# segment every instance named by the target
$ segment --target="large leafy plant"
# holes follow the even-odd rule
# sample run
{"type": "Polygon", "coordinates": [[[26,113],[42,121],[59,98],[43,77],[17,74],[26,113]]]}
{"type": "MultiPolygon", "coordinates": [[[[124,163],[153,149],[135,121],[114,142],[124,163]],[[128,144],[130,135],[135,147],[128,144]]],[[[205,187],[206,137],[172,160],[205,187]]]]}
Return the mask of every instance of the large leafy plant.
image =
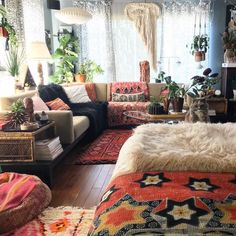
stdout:
{"type": "Polygon", "coordinates": [[[193,56],[194,52],[199,51],[206,53],[207,53],[209,46],[209,37],[205,34],[201,34],[203,35],[195,35],[193,38],[193,40],[191,46],[191,53],[193,56]]]}
{"type": "Polygon", "coordinates": [[[55,83],[59,83],[68,82],[72,77],[73,79],[75,61],[76,62],[77,61],[79,50],[79,45],[78,38],[73,36],[69,33],[67,31],[60,37],[59,42],[59,47],[58,47],[53,55],[53,59],[55,59],[57,63],[56,68],[54,75],[50,77],[53,82],[55,83]]]}
{"type": "Polygon", "coordinates": [[[192,83],[189,88],[187,93],[190,97],[194,98],[201,97],[206,97],[212,95],[213,87],[213,86],[219,82],[219,80],[218,73],[212,73],[211,75],[212,70],[209,68],[208,68],[203,71],[203,75],[202,76],[198,76],[198,75],[191,78],[192,82],[192,83]]]}

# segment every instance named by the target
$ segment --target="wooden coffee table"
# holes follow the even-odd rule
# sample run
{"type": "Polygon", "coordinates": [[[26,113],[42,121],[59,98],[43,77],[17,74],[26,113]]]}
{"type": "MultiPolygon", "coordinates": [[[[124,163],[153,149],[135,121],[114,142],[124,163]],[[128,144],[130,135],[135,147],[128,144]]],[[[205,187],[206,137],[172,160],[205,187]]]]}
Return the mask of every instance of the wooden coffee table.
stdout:
{"type": "Polygon", "coordinates": [[[126,117],[128,117],[143,121],[143,122],[147,123],[151,122],[156,123],[165,123],[169,121],[183,121],[185,118],[186,112],[184,109],[183,112],[174,112],[170,111],[169,114],[151,115],[151,114],[139,111],[127,111],[123,113],[126,117]]]}

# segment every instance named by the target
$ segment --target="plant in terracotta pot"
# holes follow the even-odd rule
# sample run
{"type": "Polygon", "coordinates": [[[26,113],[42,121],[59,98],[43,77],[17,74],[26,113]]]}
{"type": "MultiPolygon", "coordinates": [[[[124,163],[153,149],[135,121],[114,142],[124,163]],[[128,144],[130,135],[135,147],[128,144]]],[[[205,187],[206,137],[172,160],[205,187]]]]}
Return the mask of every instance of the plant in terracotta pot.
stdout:
{"type": "Polygon", "coordinates": [[[95,74],[100,74],[104,73],[104,72],[100,65],[98,65],[95,61],[91,60],[85,60],[84,62],[79,65],[79,68],[76,74],[75,79],[76,81],[84,83],[85,82],[92,82],[95,74]]]}
{"type": "Polygon", "coordinates": [[[205,54],[207,53],[209,46],[209,37],[205,34],[201,34],[203,35],[196,35],[193,37],[193,41],[191,45],[191,54],[194,55],[195,61],[200,62],[205,60],[205,54]]]}

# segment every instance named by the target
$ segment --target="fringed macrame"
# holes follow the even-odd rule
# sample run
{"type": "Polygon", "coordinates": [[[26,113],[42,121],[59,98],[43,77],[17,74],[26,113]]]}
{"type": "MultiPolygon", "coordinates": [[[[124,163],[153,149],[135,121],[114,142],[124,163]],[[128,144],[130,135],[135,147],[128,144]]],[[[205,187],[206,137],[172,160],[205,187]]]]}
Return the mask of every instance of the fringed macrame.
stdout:
{"type": "Polygon", "coordinates": [[[125,10],[125,14],[130,20],[134,22],[137,29],[140,34],[145,45],[146,46],[151,58],[150,59],[152,67],[155,71],[157,68],[157,54],[156,37],[157,19],[159,16],[161,12],[160,8],[157,4],[149,3],[131,3],[126,5],[125,10]]]}

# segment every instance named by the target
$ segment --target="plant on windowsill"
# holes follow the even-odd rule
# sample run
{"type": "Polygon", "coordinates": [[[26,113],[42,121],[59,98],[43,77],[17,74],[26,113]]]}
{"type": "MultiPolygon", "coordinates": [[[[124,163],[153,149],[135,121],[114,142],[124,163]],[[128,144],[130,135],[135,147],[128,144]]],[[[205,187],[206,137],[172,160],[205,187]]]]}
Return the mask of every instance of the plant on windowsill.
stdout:
{"type": "Polygon", "coordinates": [[[100,74],[104,73],[104,71],[101,66],[96,63],[95,61],[91,60],[85,60],[84,62],[79,65],[79,68],[75,76],[75,80],[78,82],[84,83],[85,82],[93,82],[93,77],[94,79],[95,74],[100,74]]]}
{"type": "Polygon", "coordinates": [[[206,33],[201,35],[196,35],[193,37],[193,41],[191,45],[191,54],[194,55],[195,61],[200,62],[205,60],[205,54],[207,53],[209,46],[209,38],[206,33]]]}
{"type": "Polygon", "coordinates": [[[78,38],[73,36],[67,31],[65,30],[59,40],[59,47],[54,51],[56,52],[52,55],[54,60],[56,61],[56,68],[55,72],[53,76],[50,76],[50,80],[54,83],[55,83],[59,84],[64,82],[68,83],[69,82],[73,82],[75,62],[77,61],[78,57],[79,49],[79,45],[78,38]]]}

